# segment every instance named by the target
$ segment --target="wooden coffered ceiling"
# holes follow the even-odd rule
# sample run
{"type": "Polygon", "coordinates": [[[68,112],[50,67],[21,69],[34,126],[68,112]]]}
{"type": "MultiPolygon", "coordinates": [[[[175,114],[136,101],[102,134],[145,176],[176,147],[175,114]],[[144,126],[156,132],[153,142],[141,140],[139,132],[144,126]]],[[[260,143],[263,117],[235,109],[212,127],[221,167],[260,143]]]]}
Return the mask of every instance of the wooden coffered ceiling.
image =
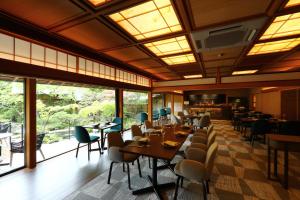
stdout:
{"type": "MultiPolygon", "coordinates": [[[[131,35],[109,18],[109,15],[140,4],[148,1],[144,0],[113,0],[107,1],[98,6],[94,6],[91,1],[85,0],[29,0],[20,2],[19,0],[1,0],[0,8],[1,13],[12,17],[17,20],[33,26],[37,31],[41,29],[49,33],[50,36],[61,38],[83,47],[99,55],[100,59],[106,57],[124,65],[132,71],[135,69],[146,74],[151,74],[152,78],[159,80],[172,80],[183,79],[184,75],[201,74],[205,77],[226,76],[231,75],[232,71],[237,70],[260,69],[257,73],[291,71],[296,71],[300,68],[299,63],[299,46],[287,52],[270,54],[247,56],[247,54],[263,33],[269,26],[275,17],[283,14],[290,13],[300,12],[300,6],[285,8],[284,7],[288,0],[253,0],[249,1],[235,0],[171,0],[172,5],[182,27],[181,31],[141,40],[138,40],[131,35]],[[238,46],[219,49],[198,53],[192,43],[191,32],[258,18],[260,17],[267,17],[266,22],[255,38],[253,42],[246,46],[238,46]],[[167,65],[161,58],[166,56],[157,56],[151,51],[144,46],[144,44],[181,36],[186,36],[191,49],[184,53],[176,53],[173,55],[179,55],[187,53],[191,53],[194,55],[196,62],[192,63],[172,65],[167,65]]],[[[289,36],[289,38],[300,37],[299,36],[289,36]]]]}

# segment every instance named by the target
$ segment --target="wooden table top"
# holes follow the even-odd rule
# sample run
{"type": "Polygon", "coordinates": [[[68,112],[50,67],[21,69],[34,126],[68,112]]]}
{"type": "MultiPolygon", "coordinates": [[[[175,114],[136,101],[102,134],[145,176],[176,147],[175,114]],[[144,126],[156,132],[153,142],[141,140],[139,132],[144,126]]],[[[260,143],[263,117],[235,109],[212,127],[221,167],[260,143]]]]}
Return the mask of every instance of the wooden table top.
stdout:
{"type": "Polygon", "coordinates": [[[149,136],[150,140],[150,142],[146,145],[138,147],[139,146],[127,146],[119,150],[126,153],[131,153],[148,156],[151,157],[160,159],[171,160],[173,159],[177,152],[185,141],[187,137],[188,133],[187,135],[176,136],[174,133],[173,129],[168,129],[171,131],[167,131],[164,137],[165,137],[165,141],[169,140],[171,141],[178,142],[178,145],[175,147],[164,147],[162,144],[162,136],[160,135],[151,135],[149,136]]]}
{"type": "Polygon", "coordinates": [[[95,124],[88,125],[82,126],[85,128],[90,128],[101,129],[105,129],[113,127],[119,125],[115,123],[110,122],[112,123],[106,125],[104,124],[105,125],[95,124]],[[99,127],[97,128],[94,127],[99,127]]]}
{"type": "Polygon", "coordinates": [[[289,135],[277,134],[267,134],[267,138],[270,140],[279,142],[292,143],[300,143],[300,136],[289,135]]]}

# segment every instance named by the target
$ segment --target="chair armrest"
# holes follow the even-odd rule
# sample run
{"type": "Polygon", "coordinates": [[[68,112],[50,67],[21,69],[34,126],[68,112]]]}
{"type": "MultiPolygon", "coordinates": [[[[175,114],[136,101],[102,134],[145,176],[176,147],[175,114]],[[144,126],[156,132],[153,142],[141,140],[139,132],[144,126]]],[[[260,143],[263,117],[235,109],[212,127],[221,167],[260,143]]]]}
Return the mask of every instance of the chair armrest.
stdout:
{"type": "Polygon", "coordinates": [[[109,159],[116,162],[122,162],[123,160],[123,154],[124,153],[120,152],[120,147],[113,146],[109,148],[108,151],[109,159]]]}
{"type": "Polygon", "coordinates": [[[189,147],[185,153],[186,158],[190,160],[193,160],[198,161],[202,163],[204,163],[206,158],[206,151],[203,150],[198,148],[189,147]]]}
{"type": "Polygon", "coordinates": [[[191,160],[185,159],[187,160],[182,160],[180,166],[180,172],[182,176],[190,180],[195,180],[199,182],[200,182],[204,179],[205,181],[206,177],[206,170],[203,163],[197,161],[191,160]]]}
{"type": "Polygon", "coordinates": [[[194,143],[199,143],[206,144],[207,142],[207,138],[205,137],[199,136],[195,136],[191,138],[191,142],[194,143]]]}

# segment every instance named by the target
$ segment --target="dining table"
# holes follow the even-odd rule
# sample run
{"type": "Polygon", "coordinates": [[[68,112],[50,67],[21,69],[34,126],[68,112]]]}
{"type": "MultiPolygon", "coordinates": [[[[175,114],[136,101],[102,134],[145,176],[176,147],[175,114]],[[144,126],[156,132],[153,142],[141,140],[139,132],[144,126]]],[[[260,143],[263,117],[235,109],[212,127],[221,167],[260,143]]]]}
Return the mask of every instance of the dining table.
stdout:
{"type": "Polygon", "coordinates": [[[277,168],[278,162],[277,158],[278,156],[278,150],[282,150],[284,153],[284,164],[283,181],[281,181],[284,188],[287,189],[288,187],[288,156],[289,152],[300,152],[300,136],[291,135],[279,134],[268,134],[266,135],[267,141],[267,148],[268,162],[267,169],[268,179],[271,179],[271,151],[274,150],[274,164],[273,162],[274,170],[274,175],[277,179],[278,177],[278,166],[277,168]]]}
{"type": "MultiPolygon", "coordinates": [[[[94,124],[82,126],[85,128],[89,128],[96,129],[100,131],[100,145],[102,150],[104,150],[108,149],[107,148],[106,146],[105,148],[105,143],[104,130],[110,128],[114,127],[119,125],[119,124],[111,122],[103,124],[101,124],[97,123],[99,124],[94,124]]],[[[103,153],[101,150],[101,154],[103,154],[103,153]]]]}
{"type": "Polygon", "coordinates": [[[161,195],[162,190],[170,188],[175,187],[175,182],[162,183],[158,183],[157,177],[157,173],[159,169],[158,164],[158,159],[162,159],[168,163],[173,159],[180,148],[187,138],[188,134],[184,129],[176,128],[167,128],[160,134],[152,135],[148,135],[149,141],[146,145],[141,146],[133,145],[129,145],[124,147],[119,151],[126,153],[136,154],[152,158],[152,176],[148,175],[147,178],[151,185],[147,187],[139,189],[132,191],[132,195],[137,195],[151,192],[155,192],[155,193],[159,199],[163,199],[162,194],[161,195]],[[172,146],[168,146],[164,145],[167,141],[174,142],[178,145],[172,146]]]}

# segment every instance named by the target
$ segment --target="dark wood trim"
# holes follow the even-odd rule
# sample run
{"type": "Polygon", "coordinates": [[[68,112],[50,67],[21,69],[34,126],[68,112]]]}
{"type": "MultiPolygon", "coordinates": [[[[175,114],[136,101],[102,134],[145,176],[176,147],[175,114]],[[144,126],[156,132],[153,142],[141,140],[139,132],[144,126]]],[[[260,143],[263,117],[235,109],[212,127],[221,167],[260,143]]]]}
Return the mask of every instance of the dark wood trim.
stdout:
{"type": "Polygon", "coordinates": [[[245,88],[266,87],[276,87],[295,86],[299,86],[300,84],[300,79],[296,80],[291,80],[273,81],[269,81],[251,82],[231,83],[212,84],[200,85],[177,86],[161,87],[156,87],[152,88],[153,93],[159,93],[171,91],[176,90],[190,91],[195,90],[206,90],[227,89],[232,89],[245,88]]]}
{"type": "Polygon", "coordinates": [[[36,128],[36,80],[27,78],[25,80],[25,125],[26,123],[25,146],[26,149],[25,154],[25,165],[26,167],[31,169],[36,167],[36,133],[37,135],[36,128]]]}
{"type": "Polygon", "coordinates": [[[152,95],[152,91],[149,91],[148,94],[148,119],[151,123],[152,122],[153,112],[153,102],[152,95]]]}
{"type": "Polygon", "coordinates": [[[152,89],[149,87],[142,86],[125,83],[120,82],[91,76],[85,75],[49,68],[18,62],[4,59],[0,59],[0,73],[15,76],[19,76],[31,78],[55,80],[66,82],[78,83],[83,84],[87,84],[103,86],[118,88],[130,89],[148,91],[152,89]]]}

